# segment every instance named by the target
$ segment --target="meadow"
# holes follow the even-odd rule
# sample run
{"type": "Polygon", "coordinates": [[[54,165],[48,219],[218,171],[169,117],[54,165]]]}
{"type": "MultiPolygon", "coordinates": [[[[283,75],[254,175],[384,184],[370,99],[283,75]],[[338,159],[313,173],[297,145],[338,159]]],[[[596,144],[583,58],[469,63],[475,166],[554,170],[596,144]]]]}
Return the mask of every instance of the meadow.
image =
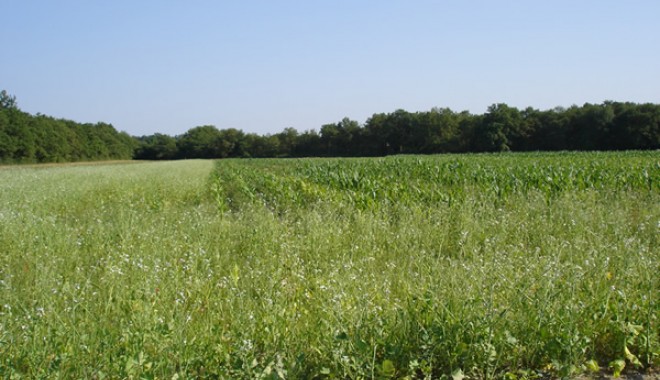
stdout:
{"type": "Polygon", "coordinates": [[[0,378],[180,379],[191,378],[332,378],[517,379],[575,376],[586,373],[657,370],[660,365],[659,291],[660,275],[660,155],[656,152],[544,153],[414,156],[344,159],[254,159],[198,160],[45,167],[6,167],[0,170],[0,378]]]}

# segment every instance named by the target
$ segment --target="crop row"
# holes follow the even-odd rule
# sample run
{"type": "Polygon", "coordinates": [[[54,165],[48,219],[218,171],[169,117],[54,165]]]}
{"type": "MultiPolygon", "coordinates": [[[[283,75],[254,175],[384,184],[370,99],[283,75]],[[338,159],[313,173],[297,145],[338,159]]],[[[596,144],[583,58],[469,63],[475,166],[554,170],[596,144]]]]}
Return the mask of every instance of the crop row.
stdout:
{"type": "Polygon", "coordinates": [[[575,191],[597,191],[609,194],[625,191],[644,193],[660,192],[660,160],[652,153],[611,153],[589,154],[568,153],[564,154],[539,154],[448,156],[407,156],[376,159],[323,159],[264,161],[220,161],[217,167],[215,189],[220,209],[238,209],[242,204],[256,202],[278,209],[331,202],[350,205],[365,210],[393,204],[420,204],[427,205],[448,204],[463,201],[467,195],[476,192],[497,201],[505,200],[512,195],[542,194],[548,202],[564,193],[575,191]]]}

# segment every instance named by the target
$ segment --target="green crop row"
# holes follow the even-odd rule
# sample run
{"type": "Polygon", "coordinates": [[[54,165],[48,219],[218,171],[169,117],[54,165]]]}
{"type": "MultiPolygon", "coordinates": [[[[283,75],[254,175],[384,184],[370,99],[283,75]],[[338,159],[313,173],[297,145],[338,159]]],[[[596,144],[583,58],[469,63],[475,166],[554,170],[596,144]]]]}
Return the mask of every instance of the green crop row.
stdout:
{"type": "Polygon", "coordinates": [[[365,210],[393,204],[419,204],[431,207],[444,203],[448,205],[465,200],[468,193],[478,193],[502,202],[512,195],[541,194],[549,202],[561,194],[574,191],[596,191],[609,194],[625,191],[652,193],[660,191],[660,161],[654,152],[626,152],[628,153],[554,154],[466,155],[392,157],[377,159],[323,159],[252,161],[222,161],[216,172],[220,206],[238,209],[243,202],[260,202],[274,208],[305,207],[320,202],[341,202],[365,210]]]}

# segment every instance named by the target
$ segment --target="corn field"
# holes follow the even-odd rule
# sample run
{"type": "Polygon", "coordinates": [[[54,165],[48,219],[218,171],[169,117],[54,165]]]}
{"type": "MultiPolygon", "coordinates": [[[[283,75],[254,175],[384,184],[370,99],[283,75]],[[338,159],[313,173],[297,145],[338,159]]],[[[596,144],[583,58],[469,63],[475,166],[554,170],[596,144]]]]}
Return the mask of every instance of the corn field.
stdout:
{"type": "Polygon", "coordinates": [[[660,157],[657,152],[492,154],[336,159],[195,160],[172,162],[50,167],[5,167],[0,174],[0,378],[285,379],[528,379],[657,370],[660,365],[659,291],[660,281],[660,157]]]}

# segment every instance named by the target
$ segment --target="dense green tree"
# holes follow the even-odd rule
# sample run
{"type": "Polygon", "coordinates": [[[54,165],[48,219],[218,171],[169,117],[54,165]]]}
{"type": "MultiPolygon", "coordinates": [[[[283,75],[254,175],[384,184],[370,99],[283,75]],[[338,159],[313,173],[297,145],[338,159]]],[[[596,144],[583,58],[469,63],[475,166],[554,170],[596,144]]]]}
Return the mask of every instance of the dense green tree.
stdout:
{"type": "Polygon", "coordinates": [[[270,135],[260,136],[253,133],[246,135],[245,140],[244,139],[246,150],[246,156],[258,158],[275,157],[280,156],[280,139],[274,135],[270,135]]]}
{"type": "Polygon", "coordinates": [[[364,131],[358,122],[345,117],[340,122],[336,123],[326,124],[321,127],[320,136],[321,154],[328,156],[356,156],[365,155],[366,148],[364,142],[365,140],[364,131]]]}
{"type": "Polygon", "coordinates": [[[490,107],[480,122],[476,126],[473,138],[472,150],[479,152],[489,152],[506,151],[510,150],[509,146],[510,142],[507,135],[509,127],[507,123],[511,122],[507,105],[498,104],[490,107]]]}
{"type": "Polygon", "coordinates": [[[460,151],[459,141],[460,129],[460,121],[461,115],[455,113],[447,108],[434,108],[428,112],[419,113],[417,119],[418,126],[415,140],[420,148],[420,153],[456,152],[460,151]]]}
{"type": "Polygon", "coordinates": [[[63,121],[57,120],[41,115],[30,120],[30,127],[34,132],[35,140],[40,143],[35,144],[35,157],[38,162],[64,162],[71,161],[71,147],[68,141],[69,130],[67,126],[63,121]]]}
{"type": "Polygon", "coordinates": [[[338,155],[339,150],[338,143],[340,133],[339,126],[335,123],[329,123],[321,126],[320,133],[320,139],[323,152],[323,155],[330,156],[338,155]]]}
{"type": "Polygon", "coordinates": [[[0,94],[0,162],[9,163],[58,162],[85,160],[114,159],[131,159],[136,145],[136,140],[127,134],[117,132],[112,125],[103,123],[91,124],[80,124],[69,120],[57,119],[40,114],[31,115],[20,110],[17,105],[15,97],[2,90],[0,94]]]}
{"type": "Polygon", "coordinates": [[[288,157],[293,155],[295,151],[298,142],[299,134],[297,130],[293,128],[289,127],[290,128],[285,128],[283,132],[275,135],[279,141],[278,156],[288,157]]]}
{"type": "Polygon", "coordinates": [[[388,140],[386,122],[388,115],[384,113],[377,113],[368,118],[364,126],[365,130],[365,134],[368,140],[367,151],[376,156],[384,156],[392,153],[392,150],[388,140]]]}
{"type": "Polygon", "coordinates": [[[220,132],[215,126],[209,125],[194,127],[178,138],[177,142],[178,154],[178,158],[215,158],[219,148],[216,146],[220,137],[220,132]]]}
{"type": "Polygon", "coordinates": [[[360,156],[362,151],[363,151],[364,137],[363,129],[358,122],[347,117],[345,117],[337,124],[338,126],[339,132],[337,144],[340,154],[347,156],[360,156]]]}
{"type": "Polygon", "coordinates": [[[6,112],[0,112],[0,162],[9,161],[13,161],[14,154],[16,147],[15,137],[11,132],[10,127],[10,123],[9,118],[6,112]]]}
{"type": "Polygon", "coordinates": [[[540,111],[536,109],[528,108],[523,112],[523,117],[526,128],[529,132],[529,136],[526,142],[526,147],[530,150],[540,150],[551,151],[565,149],[566,143],[566,114],[562,108],[557,108],[547,111],[540,111]]]}
{"type": "Polygon", "coordinates": [[[293,156],[298,157],[303,157],[318,156],[322,155],[322,148],[321,137],[316,130],[307,130],[298,136],[297,142],[293,156]]]}
{"type": "Polygon", "coordinates": [[[164,134],[156,133],[156,134],[139,138],[139,145],[135,153],[135,159],[158,160],[166,160],[175,158],[177,155],[177,148],[176,139],[170,136],[164,134]]]}
{"type": "Polygon", "coordinates": [[[310,130],[300,133],[291,127],[272,135],[247,134],[236,128],[222,129],[207,125],[192,128],[182,135],[173,137],[162,134],[134,138],[106,123],[83,124],[38,114],[33,116],[18,109],[15,97],[0,91],[0,163],[47,162],[130,158],[149,159],[260,157],[349,156],[372,156],[398,154],[499,151],[552,150],[589,150],[660,149],[660,105],[608,102],[541,111],[530,107],[521,110],[503,103],[492,105],[483,115],[473,115],[466,111],[458,113],[446,108],[434,108],[429,111],[413,113],[400,109],[390,113],[375,113],[362,125],[348,118],[321,126],[320,131],[310,130]]]}
{"type": "Polygon", "coordinates": [[[608,136],[608,148],[617,150],[624,149],[660,149],[660,107],[650,104],[637,105],[633,103],[613,103],[614,111],[615,115],[608,136]]]}
{"type": "Polygon", "coordinates": [[[16,162],[28,163],[32,162],[36,162],[37,141],[34,132],[34,130],[30,124],[30,116],[17,109],[7,109],[9,117],[9,123],[8,134],[12,136],[12,141],[14,142],[13,155],[10,159],[16,162]]]}
{"type": "Polygon", "coordinates": [[[412,114],[402,109],[398,109],[393,113],[389,114],[385,121],[385,126],[386,140],[389,147],[393,148],[392,153],[396,154],[403,153],[414,153],[413,147],[419,142],[414,140],[414,129],[416,126],[415,115],[412,114]]]}
{"type": "Polygon", "coordinates": [[[587,103],[581,107],[574,106],[567,110],[569,119],[568,124],[566,148],[573,150],[592,150],[607,149],[607,136],[608,132],[613,125],[614,117],[614,110],[611,103],[607,102],[600,105],[587,103]]]}
{"type": "Polygon", "coordinates": [[[214,149],[213,156],[215,158],[242,157],[248,156],[246,151],[244,142],[245,134],[241,131],[234,128],[220,130],[216,139],[213,145],[214,149]]]}
{"type": "Polygon", "coordinates": [[[0,108],[3,109],[13,109],[17,108],[16,97],[8,94],[6,90],[2,90],[1,92],[0,90],[0,108]]]}

